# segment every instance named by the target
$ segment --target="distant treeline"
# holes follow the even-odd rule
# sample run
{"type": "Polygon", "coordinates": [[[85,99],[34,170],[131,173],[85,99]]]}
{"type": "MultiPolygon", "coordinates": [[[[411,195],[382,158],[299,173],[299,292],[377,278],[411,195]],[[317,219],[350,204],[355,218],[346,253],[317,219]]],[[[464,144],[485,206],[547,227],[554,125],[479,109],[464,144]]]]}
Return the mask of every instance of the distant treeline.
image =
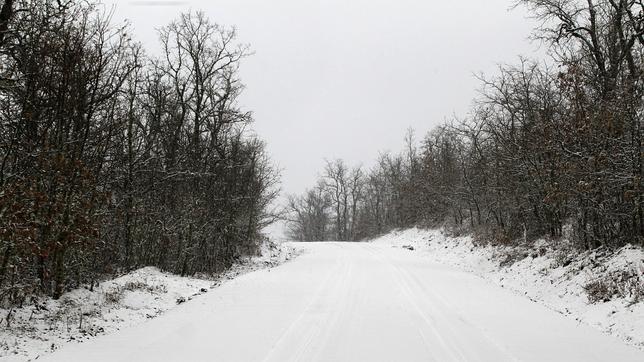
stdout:
{"type": "Polygon", "coordinates": [[[290,237],[303,240],[359,240],[401,227],[444,224],[476,232],[479,239],[498,242],[528,241],[538,237],[568,237],[580,248],[613,247],[631,243],[644,245],[644,219],[642,207],[642,145],[644,78],[644,6],[641,0],[574,1],[570,0],[521,0],[542,24],[533,34],[547,45],[553,57],[544,63],[522,59],[517,66],[500,66],[500,74],[491,79],[481,77],[481,92],[467,118],[448,122],[427,134],[418,147],[410,132],[404,152],[397,155],[383,154],[371,170],[350,169],[340,160],[328,163],[317,185],[303,195],[290,197],[290,237]]]}
{"type": "Polygon", "coordinates": [[[241,255],[256,253],[261,229],[273,220],[267,209],[277,193],[278,176],[266,154],[264,143],[247,130],[252,114],[239,109],[237,100],[243,88],[238,77],[239,62],[248,54],[247,47],[236,42],[234,30],[213,23],[200,13],[187,13],[159,30],[160,56],[147,56],[140,45],[131,39],[128,26],[114,25],[104,6],[88,1],[21,0],[4,2],[0,16],[0,304],[22,303],[27,296],[41,293],[59,297],[67,288],[92,284],[99,275],[150,265],[181,274],[222,271],[241,255]]]}

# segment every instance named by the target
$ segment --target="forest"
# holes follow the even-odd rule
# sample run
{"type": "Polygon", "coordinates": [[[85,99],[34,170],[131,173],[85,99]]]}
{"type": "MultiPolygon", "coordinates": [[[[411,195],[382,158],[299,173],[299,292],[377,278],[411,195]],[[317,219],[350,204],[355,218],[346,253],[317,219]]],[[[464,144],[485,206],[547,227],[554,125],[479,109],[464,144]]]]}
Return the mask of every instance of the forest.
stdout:
{"type": "Polygon", "coordinates": [[[411,130],[406,137],[404,150],[398,154],[382,153],[370,169],[359,166],[352,167],[342,160],[328,160],[316,184],[303,194],[289,196],[289,236],[297,240],[363,240],[397,228],[444,225],[458,233],[473,232],[481,243],[526,243],[543,237],[552,239],[567,238],[579,249],[586,250],[602,247],[619,247],[627,244],[644,245],[644,217],[642,207],[642,141],[644,74],[644,3],[640,0],[575,1],[552,0],[519,0],[516,6],[526,6],[541,25],[534,31],[533,38],[549,50],[546,60],[519,59],[517,64],[500,66],[498,75],[491,77],[480,76],[480,92],[467,116],[451,119],[417,140],[411,130]]]}
{"type": "Polygon", "coordinates": [[[31,295],[46,295],[57,298],[65,291],[86,284],[90,289],[104,275],[126,272],[142,266],[153,266],[182,275],[225,271],[239,256],[256,254],[262,229],[276,218],[270,206],[278,194],[279,174],[267,155],[264,142],[251,132],[252,114],[237,105],[243,86],[239,78],[239,65],[250,52],[248,46],[237,41],[235,30],[212,22],[202,13],[188,11],[158,30],[161,54],[151,55],[131,36],[129,26],[113,21],[109,7],[93,1],[51,0],[4,1],[0,14],[0,304],[21,306],[31,295]]]}
{"type": "Polygon", "coordinates": [[[644,0],[511,0],[483,1],[259,0],[237,1],[0,0],[0,361],[20,361],[568,361],[644,361],[644,213],[642,201],[644,106],[644,0]]]}

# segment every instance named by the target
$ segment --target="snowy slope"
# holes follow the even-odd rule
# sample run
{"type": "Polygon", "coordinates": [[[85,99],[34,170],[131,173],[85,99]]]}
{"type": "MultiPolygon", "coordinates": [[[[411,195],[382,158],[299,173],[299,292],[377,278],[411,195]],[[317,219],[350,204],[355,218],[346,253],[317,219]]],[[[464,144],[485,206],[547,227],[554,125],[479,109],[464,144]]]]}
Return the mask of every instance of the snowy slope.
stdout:
{"type": "Polygon", "coordinates": [[[263,246],[263,256],[246,259],[235,265],[224,274],[216,277],[192,278],[184,277],[162,272],[152,267],[145,267],[117,278],[100,283],[92,292],[87,289],[78,289],[65,293],[58,301],[48,298],[36,303],[11,311],[11,325],[7,328],[5,319],[9,311],[0,308],[0,361],[22,361],[33,359],[58,349],[67,344],[76,342],[83,343],[97,336],[113,333],[121,329],[141,324],[148,320],[162,315],[166,312],[207,293],[221,284],[244,273],[262,268],[274,266],[291,258],[293,248],[268,243],[263,246]]]}
{"type": "MultiPolygon", "coordinates": [[[[644,301],[628,296],[614,298],[608,302],[590,304],[584,285],[616,272],[627,270],[635,270],[641,277],[644,273],[644,250],[627,246],[614,253],[607,253],[603,255],[597,251],[574,255],[554,251],[545,241],[538,241],[535,247],[527,249],[496,246],[479,247],[474,245],[470,236],[458,237],[449,236],[441,230],[423,230],[415,228],[407,230],[392,232],[373,241],[380,245],[391,245],[395,247],[412,246],[415,252],[431,261],[457,267],[476,274],[495,284],[512,290],[573,319],[592,326],[604,332],[618,337],[624,341],[644,350],[644,301]]],[[[644,288],[644,276],[639,281],[644,288]]]]}
{"type": "Polygon", "coordinates": [[[169,311],[162,317],[80,344],[71,344],[42,359],[46,361],[378,361],[610,361],[644,361],[644,353],[590,327],[586,326],[472,274],[453,267],[432,262],[422,255],[381,241],[376,243],[337,243],[297,244],[303,255],[275,268],[259,270],[239,277],[190,302],[169,311]]]}

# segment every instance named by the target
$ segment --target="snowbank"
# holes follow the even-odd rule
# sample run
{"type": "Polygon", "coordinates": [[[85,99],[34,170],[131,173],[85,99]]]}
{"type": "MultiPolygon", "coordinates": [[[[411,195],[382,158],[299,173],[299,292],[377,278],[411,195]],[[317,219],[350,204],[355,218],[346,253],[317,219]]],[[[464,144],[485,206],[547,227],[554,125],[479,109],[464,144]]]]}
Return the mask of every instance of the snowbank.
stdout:
{"type": "Polygon", "coordinates": [[[155,267],[146,267],[101,283],[91,291],[87,289],[78,289],[65,293],[58,301],[48,298],[24,307],[13,310],[7,327],[7,316],[11,311],[0,308],[0,361],[21,361],[37,359],[42,354],[56,350],[63,344],[71,342],[82,342],[97,335],[106,334],[130,326],[142,323],[147,319],[154,318],[179,305],[203,294],[238,275],[261,268],[275,266],[293,257],[294,250],[291,246],[268,243],[262,247],[262,256],[244,259],[222,275],[211,277],[189,278],[162,272],[155,267]]]}
{"type": "Polygon", "coordinates": [[[491,282],[512,290],[554,310],[605,332],[616,336],[628,343],[644,350],[644,299],[632,293],[633,288],[644,288],[644,250],[630,246],[624,247],[616,252],[596,251],[579,254],[571,251],[567,253],[555,250],[546,241],[540,240],[531,247],[475,246],[470,236],[451,237],[441,230],[423,230],[414,228],[403,231],[396,231],[375,239],[374,243],[384,243],[418,252],[435,262],[450,265],[474,273],[491,282]],[[622,290],[617,286],[607,292],[610,297],[591,304],[585,287],[594,283],[604,286],[604,282],[619,278],[625,273],[635,274],[639,278],[632,278],[640,285],[633,285],[627,290],[622,290]]]}

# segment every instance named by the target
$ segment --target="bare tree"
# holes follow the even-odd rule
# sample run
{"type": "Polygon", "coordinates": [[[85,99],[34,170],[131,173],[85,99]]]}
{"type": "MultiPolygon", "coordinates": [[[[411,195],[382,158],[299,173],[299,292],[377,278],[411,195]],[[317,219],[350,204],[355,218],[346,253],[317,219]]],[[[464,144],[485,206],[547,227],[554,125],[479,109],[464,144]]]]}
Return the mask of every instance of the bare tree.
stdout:
{"type": "MultiPolygon", "coordinates": [[[[382,155],[367,177],[360,206],[350,212],[351,235],[355,238],[357,228],[368,237],[397,227],[444,224],[460,229],[470,227],[483,240],[498,242],[528,242],[542,236],[558,238],[563,236],[564,225],[574,231],[571,236],[579,248],[614,247],[630,243],[644,244],[642,209],[642,139],[644,39],[644,7],[641,1],[623,0],[521,0],[542,23],[534,35],[551,45],[554,67],[521,58],[518,65],[500,67],[498,76],[491,78],[480,77],[482,88],[469,117],[440,126],[428,133],[419,147],[414,144],[413,133],[407,133],[403,153],[382,155]]],[[[332,164],[326,167],[330,193],[336,203],[336,223],[341,231],[345,220],[343,211],[347,204],[355,206],[355,201],[344,202],[338,169],[332,164]]]]}
{"type": "Polygon", "coordinates": [[[335,225],[336,237],[338,241],[342,241],[347,240],[348,217],[349,201],[348,176],[348,169],[344,161],[338,159],[334,161],[327,161],[324,172],[324,185],[331,198],[335,214],[335,225]]]}
{"type": "Polygon", "coordinates": [[[10,32],[1,32],[5,45],[0,53],[0,78],[12,80],[0,88],[0,303],[19,303],[32,293],[43,293],[58,297],[68,288],[93,283],[99,275],[151,264],[176,273],[217,272],[229,267],[239,256],[258,252],[263,228],[279,217],[271,205],[279,193],[279,175],[266,153],[265,144],[247,130],[252,115],[239,109],[237,100],[243,88],[238,76],[239,61],[248,53],[245,45],[236,44],[234,31],[213,23],[200,13],[186,13],[160,31],[165,54],[162,58],[148,59],[140,46],[129,39],[127,27],[112,25],[109,13],[102,12],[96,3],[40,0],[21,0],[12,5],[19,9],[10,19],[10,32]]]}
{"type": "Polygon", "coordinates": [[[1,50],[4,46],[6,34],[9,28],[9,23],[13,17],[14,7],[14,0],[4,0],[2,6],[0,9],[0,48],[1,50]]]}

